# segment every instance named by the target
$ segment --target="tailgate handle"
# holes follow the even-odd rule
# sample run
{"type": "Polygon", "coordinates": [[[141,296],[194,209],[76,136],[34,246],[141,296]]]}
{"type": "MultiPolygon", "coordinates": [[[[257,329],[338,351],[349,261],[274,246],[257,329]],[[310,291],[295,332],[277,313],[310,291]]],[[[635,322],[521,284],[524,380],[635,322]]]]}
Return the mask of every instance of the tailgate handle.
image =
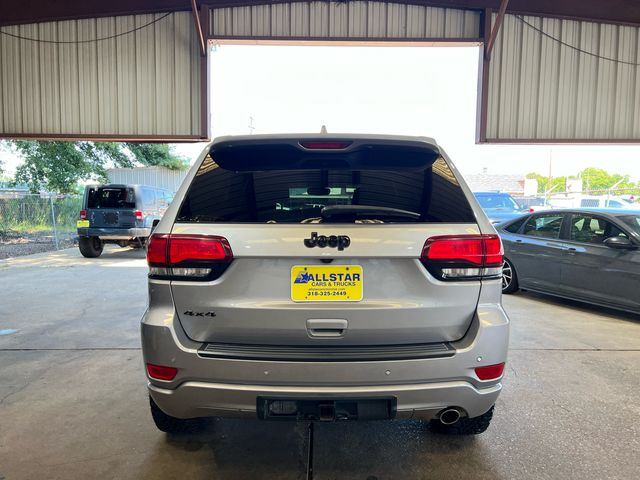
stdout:
{"type": "Polygon", "coordinates": [[[317,338],[334,338],[343,337],[348,327],[348,321],[341,319],[307,319],[306,325],[309,336],[317,338]]]}

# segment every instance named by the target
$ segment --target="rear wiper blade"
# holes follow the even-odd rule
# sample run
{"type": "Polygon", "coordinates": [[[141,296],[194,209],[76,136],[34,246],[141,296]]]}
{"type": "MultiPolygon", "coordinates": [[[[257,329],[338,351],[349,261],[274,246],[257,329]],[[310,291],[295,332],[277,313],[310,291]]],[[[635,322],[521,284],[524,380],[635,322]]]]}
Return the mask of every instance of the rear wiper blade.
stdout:
{"type": "Polygon", "coordinates": [[[395,208],[363,205],[335,205],[322,208],[321,215],[324,220],[333,217],[354,217],[358,218],[365,217],[404,217],[416,220],[420,220],[420,214],[410,211],[395,208]]]}

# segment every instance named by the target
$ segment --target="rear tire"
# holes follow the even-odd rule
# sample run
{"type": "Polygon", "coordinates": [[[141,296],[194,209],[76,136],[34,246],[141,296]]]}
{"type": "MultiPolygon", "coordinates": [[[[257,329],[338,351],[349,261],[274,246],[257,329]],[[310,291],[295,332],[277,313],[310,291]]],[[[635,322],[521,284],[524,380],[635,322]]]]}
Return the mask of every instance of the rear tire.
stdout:
{"type": "Polygon", "coordinates": [[[79,249],[82,255],[87,258],[95,258],[100,256],[103,251],[104,243],[97,237],[94,236],[90,237],[79,237],[79,249]]]}
{"type": "Polygon", "coordinates": [[[181,419],[168,415],[161,410],[151,397],[149,397],[151,413],[155,424],[159,430],[168,434],[175,434],[195,432],[201,429],[204,422],[200,419],[181,419]]]}
{"type": "Polygon", "coordinates": [[[470,418],[466,417],[451,425],[444,425],[438,420],[431,420],[431,426],[432,430],[442,434],[457,435],[476,435],[485,432],[489,426],[493,415],[494,407],[493,405],[490,410],[481,416],[470,418]]]}
{"type": "Polygon", "coordinates": [[[517,276],[516,271],[513,265],[509,260],[505,258],[503,263],[502,284],[502,294],[510,294],[515,292],[519,289],[518,284],[518,280],[517,276]]]}

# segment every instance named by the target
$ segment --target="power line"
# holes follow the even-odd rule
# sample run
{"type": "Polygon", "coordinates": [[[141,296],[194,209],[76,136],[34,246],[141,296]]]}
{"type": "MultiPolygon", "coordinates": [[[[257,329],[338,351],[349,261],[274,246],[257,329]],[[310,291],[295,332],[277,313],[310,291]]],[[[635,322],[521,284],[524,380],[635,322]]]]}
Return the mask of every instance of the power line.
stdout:
{"type": "Polygon", "coordinates": [[[105,37],[97,38],[96,39],[82,40],[61,41],[55,40],[45,40],[36,38],[26,37],[14,34],[1,30],[0,29],[0,34],[21,40],[31,41],[37,43],[60,44],[81,44],[90,43],[108,40],[127,35],[148,27],[162,20],[172,14],[174,12],[169,12],[160,17],[140,26],[125,32],[123,32],[105,37]]]}
{"type": "Polygon", "coordinates": [[[583,54],[588,55],[601,60],[611,61],[612,62],[636,67],[640,66],[640,63],[629,62],[610,57],[602,56],[598,54],[584,50],[580,48],[565,42],[564,41],[549,34],[540,28],[539,28],[525,20],[522,16],[515,15],[516,18],[529,27],[534,30],[553,41],[554,41],[564,46],[583,54]]]}

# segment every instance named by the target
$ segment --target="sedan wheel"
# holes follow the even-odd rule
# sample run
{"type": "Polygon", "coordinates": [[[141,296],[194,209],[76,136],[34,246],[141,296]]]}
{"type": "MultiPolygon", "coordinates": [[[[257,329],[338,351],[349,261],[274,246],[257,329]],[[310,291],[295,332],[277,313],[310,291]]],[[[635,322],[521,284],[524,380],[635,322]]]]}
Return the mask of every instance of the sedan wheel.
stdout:
{"type": "Polygon", "coordinates": [[[515,292],[518,288],[517,276],[514,268],[512,264],[506,258],[503,263],[502,282],[502,292],[507,294],[515,292]]]}

